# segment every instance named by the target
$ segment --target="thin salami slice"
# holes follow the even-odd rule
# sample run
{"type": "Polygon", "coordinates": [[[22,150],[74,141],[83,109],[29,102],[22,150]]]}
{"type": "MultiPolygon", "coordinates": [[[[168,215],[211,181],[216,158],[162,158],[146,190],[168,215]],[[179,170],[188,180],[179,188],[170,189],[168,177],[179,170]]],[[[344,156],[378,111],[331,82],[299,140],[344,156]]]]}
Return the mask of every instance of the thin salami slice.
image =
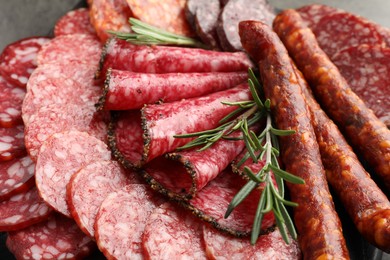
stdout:
{"type": "Polygon", "coordinates": [[[35,179],[33,178],[35,173],[35,165],[32,161],[29,156],[25,156],[25,157],[14,159],[10,161],[1,163],[0,166],[0,201],[5,200],[16,194],[29,190],[35,183],[35,179]]]}
{"type": "Polygon", "coordinates": [[[145,104],[152,104],[160,101],[165,102],[170,102],[179,100],[185,98],[189,98],[201,96],[233,87],[244,81],[247,77],[247,72],[226,72],[198,73],[179,73],[157,74],[136,73],[127,71],[113,70],[109,70],[106,77],[104,93],[99,102],[99,108],[103,108],[109,110],[117,110],[138,109],[142,108],[145,104]]]}
{"type": "Polygon", "coordinates": [[[59,19],[56,24],[54,28],[54,35],[57,37],[61,35],[76,34],[88,34],[94,36],[96,35],[95,31],[90,21],[89,12],[88,8],[78,8],[80,9],[73,10],[69,12],[59,19]]]}
{"type": "Polygon", "coordinates": [[[103,202],[96,217],[95,230],[95,237],[99,248],[108,259],[142,259],[142,236],[147,219],[155,208],[161,204],[162,200],[154,195],[152,191],[147,189],[146,185],[134,184],[130,184],[124,188],[107,196],[103,202]]]}
{"type": "Polygon", "coordinates": [[[17,125],[21,123],[22,121],[21,115],[22,103],[25,96],[26,92],[25,90],[14,86],[9,83],[0,75],[0,127],[12,127],[17,125]]]}
{"type": "Polygon", "coordinates": [[[112,192],[119,190],[132,183],[140,183],[140,180],[137,178],[136,173],[131,171],[127,172],[115,161],[99,161],[87,165],[74,174],[67,185],[67,201],[72,216],[82,231],[91,237],[94,237],[95,231],[94,229],[95,219],[100,206],[107,195],[112,192]]]}
{"type": "Polygon", "coordinates": [[[69,131],[55,134],[42,145],[36,165],[36,182],[40,195],[48,204],[61,213],[67,216],[71,217],[66,201],[66,187],[72,175],[78,171],[79,169],[96,160],[109,160],[111,155],[105,144],[101,141],[83,132],[75,131],[69,131]]]}
{"type": "Polygon", "coordinates": [[[390,48],[377,45],[365,45],[365,44],[346,49],[335,55],[332,60],[339,70],[342,75],[347,81],[354,92],[365,102],[367,106],[373,110],[376,116],[388,126],[390,126],[390,78],[386,75],[390,75],[390,48]]]}
{"type": "Polygon", "coordinates": [[[47,37],[33,37],[20,40],[9,45],[5,48],[0,56],[0,74],[5,78],[11,83],[17,86],[21,87],[25,87],[27,82],[30,75],[37,66],[37,55],[43,45],[50,41],[47,37]]]}
{"type": "Polygon", "coordinates": [[[154,210],[147,220],[142,240],[143,251],[147,259],[206,259],[204,244],[202,236],[202,223],[187,211],[170,203],[164,203],[154,210]]]}
{"type": "Polygon", "coordinates": [[[308,5],[298,8],[297,10],[309,28],[310,27],[313,31],[319,23],[320,20],[325,16],[332,14],[340,13],[344,12],[345,13],[343,10],[333,7],[325,5],[315,4],[310,4],[312,5],[308,5]]]}
{"type": "Polygon", "coordinates": [[[26,152],[24,141],[24,126],[22,125],[18,125],[18,126],[11,128],[0,128],[0,161],[7,161],[23,155],[27,153],[26,152]]]}
{"type": "Polygon", "coordinates": [[[255,245],[251,245],[248,238],[235,238],[222,233],[205,225],[203,229],[203,236],[206,247],[206,253],[209,259],[219,259],[223,260],[232,259],[240,259],[245,256],[246,259],[301,259],[301,254],[297,241],[291,241],[289,245],[285,243],[278,229],[265,235],[261,235],[255,245]]]}
{"type": "Polygon", "coordinates": [[[8,248],[14,255],[18,259],[82,259],[87,256],[96,248],[96,244],[89,238],[80,231],[74,221],[59,214],[54,214],[46,221],[15,232],[9,232],[6,244],[8,248]]]}
{"type": "Polygon", "coordinates": [[[145,46],[133,45],[123,40],[113,39],[105,46],[100,62],[100,68],[98,74],[104,76],[108,68],[145,73],[161,73],[184,72],[221,72],[244,71],[253,66],[253,64],[244,52],[228,53],[200,49],[177,47],[155,46],[145,46]]]}
{"type": "Polygon", "coordinates": [[[9,198],[8,200],[0,202],[0,231],[9,231],[18,230],[46,220],[52,212],[51,207],[46,204],[40,197],[35,186],[33,188],[23,193],[17,194],[9,198]]]}

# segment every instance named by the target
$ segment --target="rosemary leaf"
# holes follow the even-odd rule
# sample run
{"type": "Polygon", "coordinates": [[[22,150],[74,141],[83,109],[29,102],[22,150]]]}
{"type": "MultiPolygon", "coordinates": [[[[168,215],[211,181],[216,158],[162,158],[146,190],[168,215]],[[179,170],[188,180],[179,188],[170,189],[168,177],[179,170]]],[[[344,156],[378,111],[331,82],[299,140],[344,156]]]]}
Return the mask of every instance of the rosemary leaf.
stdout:
{"type": "Polygon", "coordinates": [[[278,218],[275,218],[277,226],[282,236],[282,237],[286,244],[289,244],[290,242],[284,223],[279,220],[278,218]]]}
{"type": "Polygon", "coordinates": [[[259,109],[263,109],[264,105],[262,101],[260,99],[257,93],[256,88],[252,80],[250,79],[248,79],[248,82],[252,97],[253,97],[253,99],[257,105],[257,106],[259,109]]]}
{"type": "Polygon", "coordinates": [[[284,205],[282,204],[280,204],[280,211],[285,221],[286,226],[291,236],[294,240],[297,239],[297,235],[293,222],[284,205]]]}
{"type": "Polygon", "coordinates": [[[286,171],[282,170],[281,169],[276,167],[272,165],[270,165],[270,167],[274,173],[274,174],[278,175],[287,181],[288,181],[295,184],[305,184],[305,181],[301,178],[291,174],[286,171]]]}
{"type": "Polygon", "coordinates": [[[257,183],[261,183],[265,181],[260,178],[260,176],[262,176],[260,172],[259,176],[255,175],[249,167],[245,166],[243,171],[244,171],[249,178],[253,181],[257,183]]]}
{"type": "Polygon", "coordinates": [[[286,136],[290,135],[295,134],[295,130],[282,130],[276,129],[272,127],[270,128],[272,129],[270,129],[273,134],[279,136],[286,136]]]}
{"type": "Polygon", "coordinates": [[[273,203],[272,192],[270,187],[270,183],[268,182],[265,187],[263,191],[266,195],[266,202],[264,207],[262,211],[262,213],[266,213],[271,211],[273,207],[273,203]]]}
{"type": "Polygon", "coordinates": [[[224,218],[226,218],[229,216],[236,206],[237,206],[249,195],[256,186],[258,184],[254,183],[256,182],[250,181],[244,185],[238,193],[234,196],[232,200],[228,206],[227,210],[225,214],[224,218]]]}
{"type": "Polygon", "coordinates": [[[260,198],[256,212],[254,219],[254,222],[252,227],[251,238],[251,244],[253,245],[256,243],[259,236],[261,230],[261,226],[263,217],[262,209],[264,208],[266,197],[265,199],[266,195],[264,191],[263,191],[260,198]]]}

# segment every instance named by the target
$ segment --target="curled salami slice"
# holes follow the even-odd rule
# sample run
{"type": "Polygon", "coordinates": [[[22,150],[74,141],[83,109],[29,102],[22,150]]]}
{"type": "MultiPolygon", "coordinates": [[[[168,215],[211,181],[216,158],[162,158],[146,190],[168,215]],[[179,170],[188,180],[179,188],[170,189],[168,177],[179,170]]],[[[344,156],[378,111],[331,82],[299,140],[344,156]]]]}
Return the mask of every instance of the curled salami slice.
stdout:
{"type": "Polygon", "coordinates": [[[145,73],[161,73],[184,72],[220,72],[247,71],[253,64],[244,52],[228,53],[200,49],[177,47],[155,46],[147,46],[133,45],[123,40],[115,39],[111,39],[106,45],[100,61],[100,68],[97,74],[104,76],[108,68],[145,73]]]}
{"type": "Polygon", "coordinates": [[[0,128],[0,161],[7,161],[23,155],[27,152],[26,151],[24,141],[24,126],[22,125],[18,125],[18,126],[11,128],[0,128]]]}
{"type": "Polygon", "coordinates": [[[297,10],[309,28],[310,27],[313,31],[319,23],[319,22],[323,17],[327,15],[345,12],[343,10],[333,7],[325,5],[315,4],[310,4],[312,5],[308,5],[298,8],[297,10]]]}
{"type": "Polygon", "coordinates": [[[154,210],[147,220],[142,239],[142,245],[145,256],[149,259],[207,259],[206,257],[202,234],[203,224],[187,211],[182,208],[179,208],[170,203],[164,203],[154,210]]]}
{"type": "Polygon", "coordinates": [[[18,259],[82,259],[90,254],[96,248],[96,244],[89,238],[80,231],[74,221],[59,214],[54,214],[46,221],[24,229],[12,232],[9,232],[6,243],[7,247],[14,255],[18,259]]]}
{"type": "Polygon", "coordinates": [[[390,126],[390,78],[386,75],[390,75],[390,48],[377,45],[366,45],[361,45],[349,48],[337,53],[332,59],[334,63],[340,71],[341,74],[347,81],[352,90],[364,101],[369,108],[373,110],[376,116],[388,126],[390,126]]]}
{"type": "Polygon", "coordinates": [[[152,191],[147,189],[146,185],[134,184],[130,184],[124,188],[107,196],[103,202],[96,217],[95,230],[95,237],[99,248],[108,259],[142,259],[142,236],[146,222],[152,212],[162,201],[153,194],[152,191]]]}
{"type": "Polygon", "coordinates": [[[16,194],[29,190],[35,184],[35,180],[33,177],[35,173],[35,165],[32,161],[29,156],[25,156],[25,157],[14,159],[10,161],[1,163],[0,166],[0,201],[5,200],[16,194]]]}
{"type": "Polygon", "coordinates": [[[14,86],[9,83],[0,75],[0,127],[12,127],[20,124],[22,120],[21,115],[22,103],[25,96],[26,92],[25,90],[14,86]]]}
{"type": "Polygon", "coordinates": [[[301,259],[301,253],[297,242],[293,241],[288,244],[285,243],[278,229],[265,235],[261,235],[255,245],[251,245],[248,238],[235,238],[222,233],[205,225],[203,228],[203,236],[206,247],[206,253],[209,259],[219,259],[223,260],[232,259],[239,259],[244,256],[248,259],[301,259]]]}
{"type": "Polygon", "coordinates": [[[51,213],[52,213],[52,209],[41,199],[35,187],[23,193],[17,194],[9,198],[8,200],[0,202],[0,231],[9,231],[18,230],[46,220],[51,213]]]}
{"type": "Polygon", "coordinates": [[[109,70],[106,77],[104,93],[99,101],[98,108],[103,108],[109,110],[118,110],[137,109],[141,108],[146,104],[152,104],[160,101],[165,102],[170,102],[180,100],[184,98],[188,98],[201,96],[233,87],[244,81],[247,77],[247,72],[233,72],[193,73],[179,73],[157,74],[136,73],[127,71],[113,70],[109,70]]]}
{"type": "Polygon", "coordinates": [[[96,160],[109,160],[111,155],[105,144],[101,141],[83,132],[75,131],[69,131],[55,134],[42,145],[36,165],[36,184],[40,194],[43,199],[56,210],[67,216],[71,217],[66,201],[66,187],[72,175],[78,171],[79,169],[96,160]]]}
{"type": "Polygon", "coordinates": [[[131,171],[127,172],[115,161],[100,161],[89,164],[81,169],[72,176],[67,186],[67,202],[72,216],[82,231],[91,237],[94,237],[94,225],[96,216],[100,206],[107,195],[112,192],[119,190],[132,183],[139,183],[136,173],[131,171]]]}
{"type": "Polygon", "coordinates": [[[69,12],[59,19],[56,24],[54,28],[54,35],[57,37],[61,35],[76,34],[87,34],[95,36],[96,34],[94,29],[90,21],[89,10],[85,8],[78,8],[80,9],[73,10],[69,12]]]}
{"type": "Polygon", "coordinates": [[[232,51],[243,50],[238,32],[238,25],[240,21],[247,20],[260,20],[270,25],[271,25],[275,15],[274,8],[270,6],[266,0],[229,0],[223,8],[220,15],[219,20],[217,27],[217,32],[220,43],[222,49],[228,51],[232,51]]]}
{"type": "Polygon", "coordinates": [[[34,37],[20,40],[9,45],[5,48],[0,56],[0,74],[7,80],[11,83],[17,86],[21,87],[25,87],[30,75],[37,66],[37,60],[36,62],[37,55],[43,45],[50,41],[47,37],[34,37]]]}

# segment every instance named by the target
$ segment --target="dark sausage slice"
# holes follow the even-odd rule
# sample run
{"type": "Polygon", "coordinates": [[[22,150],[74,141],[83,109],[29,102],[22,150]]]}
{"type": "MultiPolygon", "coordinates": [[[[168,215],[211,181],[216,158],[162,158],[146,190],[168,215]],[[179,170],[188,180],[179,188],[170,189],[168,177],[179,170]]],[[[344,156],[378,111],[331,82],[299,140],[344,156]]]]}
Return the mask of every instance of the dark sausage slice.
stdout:
{"type": "Polygon", "coordinates": [[[310,113],[296,76],[294,67],[286,49],[276,33],[268,26],[262,22],[250,21],[240,22],[239,29],[241,40],[244,47],[259,64],[259,69],[266,97],[270,99],[273,117],[277,128],[295,130],[295,134],[281,137],[281,157],[287,171],[303,179],[306,184],[291,184],[287,182],[292,200],[300,205],[294,209],[294,218],[299,235],[298,237],[304,258],[311,259],[322,257],[326,258],[349,259],[348,252],[342,232],[341,224],[334,207],[333,201],[329,191],[318,145],[310,117],[310,113]]]}
{"type": "Polygon", "coordinates": [[[89,10],[86,8],[78,8],[80,9],[73,10],[67,13],[58,20],[54,28],[54,34],[56,37],[61,35],[74,34],[88,34],[96,37],[96,33],[90,21],[89,10]]]}
{"type": "Polygon", "coordinates": [[[8,161],[26,154],[24,139],[24,125],[19,125],[12,128],[0,128],[0,161],[8,161]]]}
{"type": "Polygon", "coordinates": [[[21,113],[22,107],[22,103],[26,93],[24,89],[16,87],[8,82],[0,75],[0,127],[8,127],[6,128],[13,127],[19,125],[22,121],[21,113]]]}

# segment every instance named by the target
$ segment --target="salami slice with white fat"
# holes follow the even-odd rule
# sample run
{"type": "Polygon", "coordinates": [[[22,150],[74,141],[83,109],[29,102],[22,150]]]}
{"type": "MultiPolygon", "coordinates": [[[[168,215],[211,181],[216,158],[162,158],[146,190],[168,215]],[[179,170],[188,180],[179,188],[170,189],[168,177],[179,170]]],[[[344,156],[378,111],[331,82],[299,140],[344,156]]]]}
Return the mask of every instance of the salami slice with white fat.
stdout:
{"type": "Polygon", "coordinates": [[[87,165],[74,174],[67,185],[67,202],[72,216],[82,231],[92,238],[95,233],[94,229],[95,219],[100,206],[107,195],[112,192],[119,190],[130,184],[141,183],[134,171],[126,171],[115,161],[99,161],[87,165]]]}
{"type": "Polygon", "coordinates": [[[188,211],[170,203],[164,203],[154,210],[147,220],[142,239],[142,243],[144,254],[147,259],[206,259],[205,249],[202,234],[203,224],[188,211]]]}
{"type": "Polygon", "coordinates": [[[96,244],[79,229],[73,220],[60,215],[61,214],[54,214],[46,221],[24,229],[12,232],[9,232],[6,243],[7,247],[14,255],[18,259],[82,259],[90,254],[96,248],[96,244]]]}
{"type": "Polygon", "coordinates": [[[314,30],[319,22],[324,16],[332,14],[340,13],[344,12],[343,10],[333,7],[325,5],[316,4],[313,4],[309,5],[303,6],[297,9],[302,18],[311,29],[314,30]]]}
{"type": "Polygon", "coordinates": [[[21,87],[25,87],[27,82],[30,75],[34,70],[37,66],[37,55],[43,45],[50,41],[47,37],[33,37],[20,40],[9,45],[5,48],[0,56],[0,74],[4,77],[11,83],[17,86],[21,87]]]}
{"type": "Polygon", "coordinates": [[[71,217],[66,201],[66,187],[72,175],[78,171],[82,167],[97,160],[110,160],[111,154],[105,143],[86,133],[77,131],[69,131],[55,134],[42,145],[36,165],[36,184],[40,194],[43,199],[56,210],[67,216],[71,217]]]}
{"type": "Polygon", "coordinates": [[[33,188],[25,192],[11,196],[8,200],[0,202],[0,231],[9,231],[18,230],[46,220],[52,212],[51,207],[44,202],[40,197],[35,186],[33,188]]]}
{"type": "Polygon", "coordinates": [[[61,35],[76,34],[86,34],[96,36],[95,30],[90,22],[89,11],[87,8],[78,8],[80,9],[73,10],[67,13],[58,20],[54,28],[54,35],[57,37],[61,35]]]}
{"type": "Polygon", "coordinates": [[[0,127],[12,127],[17,125],[22,122],[21,112],[22,108],[22,103],[26,93],[27,92],[23,89],[16,87],[8,82],[0,75],[0,127]]]}
{"type": "Polygon", "coordinates": [[[147,219],[155,208],[163,201],[144,185],[138,184],[131,184],[120,190],[110,194],[106,197],[101,206],[97,215],[95,225],[95,237],[99,248],[108,259],[143,259],[142,244],[142,237],[147,219]]]}
{"type": "Polygon", "coordinates": [[[20,125],[10,128],[0,128],[0,161],[7,161],[26,154],[26,151],[24,141],[24,125],[20,125]]]}
{"type": "Polygon", "coordinates": [[[0,201],[5,200],[16,194],[23,192],[28,190],[35,185],[35,181],[34,177],[35,171],[35,165],[28,155],[24,157],[15,159],[0,164],[0,201]]]}

